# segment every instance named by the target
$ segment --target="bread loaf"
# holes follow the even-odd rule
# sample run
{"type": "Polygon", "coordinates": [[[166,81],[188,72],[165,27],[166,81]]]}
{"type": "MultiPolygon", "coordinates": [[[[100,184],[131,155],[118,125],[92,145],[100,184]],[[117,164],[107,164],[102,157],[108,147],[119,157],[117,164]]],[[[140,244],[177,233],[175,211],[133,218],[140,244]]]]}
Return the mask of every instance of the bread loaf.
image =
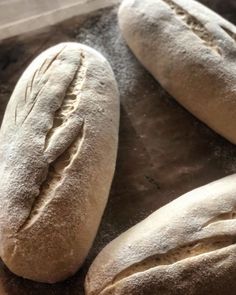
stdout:
{"type": "Polygon", "coordinates": [[[37,281],[53,283],[62,280],[75,273],[84,261],[94,239],[106,204],[115,166],[117,147],[119,111],[118,92],[116,82],[110,66],[103,56],[89,47],[75,43],[63,43],[49,49],[38,56],[26,70],[18,82],[7,106],[0,133],[0,256],[9,269],[17,275],[37,281]]]}
{"type": "Polygon", "coordinates": [[[236,51],[236,27],[203,5],[193,0],[124,0],[119,11],[119,22],[122,33],[129,46],[139,60],[174,98],[194,115],[210,127],[233,143],[236,143],[236,86],[236,65],[235,61],[236,51]]]}
{"type": "Polygon", "coordinates": [[[236,174],[235,174],[194,190],[180,197],[153,213],[147,218],[118,237],[104,248],[94,261],[87,275],[85,286],[87,295],[190,295],[232,295],[236,294],[236,174]]]}

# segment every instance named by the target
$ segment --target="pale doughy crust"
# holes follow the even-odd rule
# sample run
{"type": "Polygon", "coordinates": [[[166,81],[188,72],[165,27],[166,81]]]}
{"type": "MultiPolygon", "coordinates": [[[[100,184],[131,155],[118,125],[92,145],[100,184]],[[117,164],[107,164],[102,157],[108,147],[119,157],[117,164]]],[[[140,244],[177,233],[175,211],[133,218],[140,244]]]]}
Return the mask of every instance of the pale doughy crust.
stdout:
{"type": "MultiPolygon", "coordinates": [[[[85,285],[87,295],[123,295],[127,294],[131,295],[146,294],[155,295],[178,294],[218,294],[219,284],[224,284],[229,275],[236,278],[236,200],[235,196],[236,192],[235,184],[236,180],[235,174],[194,190],[180,197],[153,213],[147,218],[118,237],[105,247],[97,257],[91,266],[87,275],[85,285]]],[[[236,285],[233,285],[231,294],[235,294],[236,285]]]]}
{"type": "Polygon", "coordinates": [[[0,137],[1,142],[0,153],[1,166],[0,171],[0,256],[11,271],[20,276],[37,281],[51,283],[62,280],[76,272],[83,262],[94,240],[106,203],[114,171],[117,151],[119,110],[118,90],[112,70],[103,56],[89,47],[76,43],[62,43],[51,48],[39,55],[26,70],[20,79],[8,104],[1,128],[0,137]]]}
{"type": "Polygon", "coordinates": [[[194,115],[218,133],[233,143],[236,143],[236,122],[235,118],[236,112],[236,66],[235,62],[236,50],[236,27],[209,9],[194,0],[151,0],[147,1],[137,0],[124,0],[119,11],[119,22],[122,33],[130,48],[139,60],[174,98],[194,115]]]}

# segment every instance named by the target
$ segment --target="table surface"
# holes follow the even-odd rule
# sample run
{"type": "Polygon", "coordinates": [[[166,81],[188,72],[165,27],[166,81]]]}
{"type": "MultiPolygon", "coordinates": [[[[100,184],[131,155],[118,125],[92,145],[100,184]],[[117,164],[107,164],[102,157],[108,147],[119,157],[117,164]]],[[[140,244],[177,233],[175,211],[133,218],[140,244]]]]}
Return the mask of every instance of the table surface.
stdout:
{"type": "MultiPolygon", "coordinates": [[[[120,90],[121,108],[119,147],[116,171],[107,207],[97,236],[88,258],[81,270],[71,278],[61,283],[50,285],[37,283],[22,279],[12,274],[1,262],[0,267],[0,295],[83,295],[83,280],[89,266],[96,255],[108,242],[130,227],[138,222],[160,207],[186,192],[192,189],[236,172],[236,148],[196,119],[178,104],[152,77],[137,61],[128,48],[123,40],[118,27],[116,15],[117,7],[113,7],[92,14],[88,16],[78,17],[34,35],[26,35],[19,38],[6,41],[0,45],[0,119],[2,118],[6,104],[16,83],[22,72],[34,57],[42,51],[52,45],[69,40],[81,42],[91,46],[103,53],[110,62],[114,70],[120,90]]],[[[236,15],[236,8],[235,1],[201,0],[233,22],[236,15]]]]}

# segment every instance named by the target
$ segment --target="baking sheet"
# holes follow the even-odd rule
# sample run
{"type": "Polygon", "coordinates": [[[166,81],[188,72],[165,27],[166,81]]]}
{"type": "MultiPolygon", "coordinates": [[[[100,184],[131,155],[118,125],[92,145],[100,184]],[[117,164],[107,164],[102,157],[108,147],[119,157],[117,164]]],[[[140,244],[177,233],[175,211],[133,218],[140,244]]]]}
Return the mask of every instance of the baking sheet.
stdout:
{"type": "MultiPolygon", "coordinates": [[[[1,262],[0,269],[0,295],[83,295],[83,280],[89,266],[96,255],[108,242],[130,227],[138,222],[160,207],[184,193],[199,186],[236,172],[236,148],[231,144],[205,126],[174,101],[138,62],[127,47],[118,29],[116,16],[117,6],[67,21],[36,35],[25,36],[2,43],[0,47],[0,109],[1,119],[8,100],[15,84],[22,72],[34,57],[48,47],[63,41],[78,41],[91,46],[103,53],[110,62],[114,70],[119,85],[121,104],[121,114],[119,148],[116,170],[108,204],[96,240],[87,260],[81,270],[74,276],[64,282],[52,285],[41,284],[22,279],[12,274],[1,262]]],[[[235,1],[205,0],[207,4],[229,19],[233,21],[236,15],[235,1]]]]}

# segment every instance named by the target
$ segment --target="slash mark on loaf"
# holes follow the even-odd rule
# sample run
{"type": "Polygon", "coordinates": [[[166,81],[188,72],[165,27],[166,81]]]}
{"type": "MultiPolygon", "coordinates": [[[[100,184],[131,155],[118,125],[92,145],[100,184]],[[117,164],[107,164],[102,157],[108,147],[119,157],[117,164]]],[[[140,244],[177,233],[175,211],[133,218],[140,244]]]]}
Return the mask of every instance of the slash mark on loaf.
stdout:
{"type": "Polygon", "coordinates": [[[80,133],[74,142],[67,148],[65,152],[61,155],[53,162],[49,165],[48,172],[47,176],[45,180],[42,184],[39,190],[40,192],[33,204],[29,215],[18,231],[18,232],[30,228],[39,218],[46,207],[52,200],[56,195],[57,188],[64,184],[63,182],[66,170],[72,164],[74,159],[79,152],[83,142],[85,136],[85,132],[84,123],[83,124],[80,133]]]}
{"type": "Polygon", "coordinates": [[[236,219],[236,212],[234,209],[233,211],[222,213],[215,217],[214,217],[207,222],[203,225],[203,228],[218,222],[218,221],[227,220],[231,220],[236,219]]]}
{"type": "Polygon", "coordinates": [[[235,34],[230,30],[225,27],[225,26],[220,25],[221,29],[223,29],[225,32],[226,33],[234,40],[232,41],[236,41],[236,34],[235,34]]]}
{"type": "Polygon", "coordinates": [[[157,254],[149,257],[139,262],[134,264],[120,272],[119,274],[115,276],[112,282],[106,286],[102,291],[97,294],[101,295],[105,295],[109,293],[115,286],[115,285],[121,281],[139,273],[148,271],[155,268],[163,266],[171,265],[175,263],[183,261],[183,260],[195,257],[225,248],[232,245],[236,243],[236,237],[228,236],[217,236],[219,237],[208,238],[190,243],[181,247],[176,248],[172,249],[166,253],[162,254],[157,254]]]}
{"type": "MultiPolygon", "coordinates": [[[[31,227],[39,218],[48,204],[56,197],[57,192],[57,188],[63,185],[64,178],[67,170],[72,164],[75,158],[79,154],[85,135],[85,120],[83,119],[76,133],[72,142],[68,142],[65,137],[64,143],[64,147],[56,157],[55,160],[48,165],[48,172],[46,178],[41,185],[39,189],[39,194],[35,199],[31,207],[30,213],[18,230],[18,232],[25,230],[31,227]]],[[[45,151],[49,145],[54,134],[58,134],[62,131],[70,132],[67,128],[66,124],[73,114],[75,114],[79,121],[78,110],[82,87],[84,83],[86,74],[86,67],[83,62],[84,58],[83,52],[81,54],[81,61],[79,69],[76,72],[68,89],[59,109],[55,113],[52,128],[48,130],[48,132],[45,138],[45,151]]]]}
{"type": "MultiPolygon", "coordinates": [[[[47,81],[42,80],[44,74],[48,71],[53,63],[59,56],[63,51],[66,47],[64,45],[60,51],[54,56],[50,59],[45,59],[45,60],[41,66],[40,69],[36,69],[31,79],[27,84],[26,86],[24,100],[26,104],[27,100],[30,104],[29,109],[25,117],[22,122],[22,126],[26,120],[29,116],[34,106],[37,101],[37,99],[44,89],[45,86],[47,81]],[[39,75],[40,73],[42,78],[38,79],[37,79],[39,75]],[[27,90],[31,89],[30,90],[30,91],[27,90]]],[[[15,118],[15,123],[17,119],[18,118],[15,118]]]]}
{"type": "Polygon", "coordinates": [[[59,132],[65,125],[70,118],[70,115],[74,113],[77,109],[79,105],[80,92],[81,92],[84,82],[86,74],[87,69],[85,64],[84,63],[84,56],[82,52],[80,56],[81,59],[80,66],[78,70],[77,70],[73,79],[65,95],[65,97],[60,108],[55,112],[52,128],[48,131],[45,142],[45,151],[49,145],[53,135],[57,132],[59,132]]]}
{"type": "Polygon", "coordinates": [[[187,12],[187,11],[177,4],[172,0],[163,0],[184,23],[202,40],[204,41],[204,44],[210,48],[219,55],[223,55],[221,49],[216,42],[214,35],[208,31],[202,23],[196,18],[187,12]]]}

